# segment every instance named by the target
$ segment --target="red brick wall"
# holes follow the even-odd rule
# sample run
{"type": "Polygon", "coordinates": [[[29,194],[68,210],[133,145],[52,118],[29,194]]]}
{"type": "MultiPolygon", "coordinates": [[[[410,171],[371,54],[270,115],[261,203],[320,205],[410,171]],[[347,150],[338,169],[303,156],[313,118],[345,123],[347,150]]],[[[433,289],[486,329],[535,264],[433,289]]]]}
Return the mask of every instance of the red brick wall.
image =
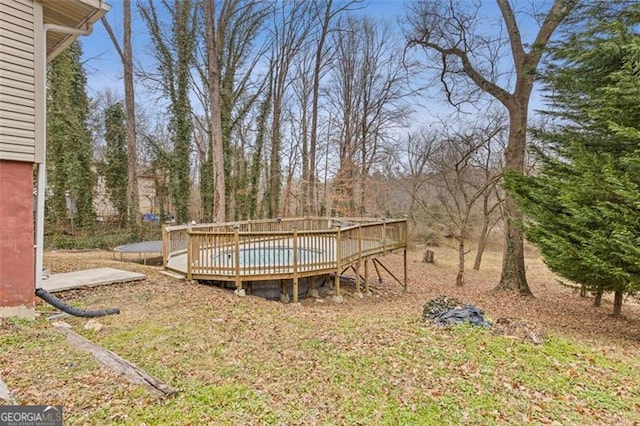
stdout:
{"type": "Polygon", "coordinates": [[[26,307],[31,310],[34,306],[34,292],[35,288],[34,275],[34,228],[33,205],[33,163],[23,162],[0,160],[0,308],[7,307],[26,307]]]}

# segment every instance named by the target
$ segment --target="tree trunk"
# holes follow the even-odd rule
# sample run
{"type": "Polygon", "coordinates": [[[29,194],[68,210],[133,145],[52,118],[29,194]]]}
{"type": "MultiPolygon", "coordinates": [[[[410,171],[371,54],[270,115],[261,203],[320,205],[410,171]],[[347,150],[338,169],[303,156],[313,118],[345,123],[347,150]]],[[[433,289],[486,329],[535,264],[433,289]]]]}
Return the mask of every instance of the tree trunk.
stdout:
{"type": "Polygon", "coordinates": [[[123,64],[123,74],[125,94],[126,122],[127,156],[127,174],[128,178],[127,187],[127,213],[129,225],[132,235],[135,237],[141,224],[141,217],[139,209],[139,191],[137,181],[137,148],[135,114],[135,93],[133,83],[133,58],[131,38],[132,25],[131,20],[131,0],[125,0],[123,4],[124,20],[123,18],[124,30],[122,48],[105,16],[102,21],[113,44],[120,57],[123,64]]]}
{"type": "Polygon", "coordinates": [[[301,108],[300,127],[302,151],[302,173],[301,208],[302,216],[308,216],[310,211],[308,198],[309,194],[309,184],[310,186],[309,177],[309,145],[308,136],[309,128],[307,114],[307,104],[308,100],[306,97],[306,90],[303,89],[301,108]]]}
{"type": "MultiPolygon", "coordinates": [[[[255,141],[256,146],[251,159],[249,178],[249,185],[250,187],[248,199],[248,203],[246,215],[251,219],[255,219],[258,215],[258,203],[259,185],[262,168],[262,163],[261,161],[263,152],[264,142],[267,130],[266,122],[271,108],[271,84],[260,106],[257,121],[257,132],[255,141]]],[[[269,71],[268,76],[272,75],[269,71]]]]}
{"type": "Polygon", "coordinates": [[[596,292],[593,305],[595,307],[600,307],[601,305],[602,298],[603,294],[603,290],[602,289],[598,289],[596,292]]]}
{"type": "Polygon", "coordinates": [[[431,264],[434,264],[435,262],[435,253],[434,251],[430,249],[426,249],[423,258],[423,262],[431,264]]]}
{"type": "Polygon", "coordinates": [[[524,243],[521,230],[517,227],[516,222],[521,216],[516,207],[515,202],[511,197],[507,196],[505,200],[505,211],[510,210],[510,215],[506,219],[506,237],[503,257],[501,278],[496,290],[517,290],[523,295],[532,296],[531,291],[526,280],[524,257],[524,243]]]}
{"type": "Polygon", "coordinates": [[[131,0],[125,0],[123,6],[124,12],[123,62],[125,91],[127,147],[128,161],[127,165],[128,171],[128,176],[127,199],[129,214],[129,222],[133,236],[137,234],[138,229],[141,224],[141,217],[139,209],[139,193],[137,179],[137,147],[135,113],[135,95],[133,81],[133,58],[131,38],[132,25],[131,20],[131,0]]]}
{"type": "Polygon", "coordinates": [[[358,212],[360,216],[360,217],[364,217],[366,213],[365,203],[366,201],[366,190],[367,178],[365,173],[361,173],[360,186],[360,190],[359,203],[358,212]]]}
{"type": "MultiPolygon", "coordinates": [[[[506,227],[501,279],[495,290],[514,290],[523,295],[533,296],[528,284],[526,278],[524,258],[524,240],[522,232],[518,225],[522,220],[522,215],[514,198],[506,193],[504,206],[506,227]]],[[[505,170],[513,170],[524,173],[524,162],[526,146],[527,109],[530,90],[519,93],[516,88],[516,101],[509,107],[510,124],[508,144],[505,153],[505,170]]]]}
{"type": "Polygon", "coordinates": [[[622,290],[616,290],[614,294],[614,302],[613,313],[613,317],[617,318],[621,317],[621,312],[623,301],[623,294],[624,294],[622,290]]]}
{"type": "MultiPolygon", "coordinates": [[[[195,45],[194,28],[194,4],[189,0],[174,0],[170,17],[171,25],[161,25],[158,19],[158,13],[152,3],[139,2],[139,11],[148,29],[152,41],[153,53],[159,64],[157,68],[162,76],[162,90],[170,100],[168,111],[172,149],[170,155],[170,195],[178,223],[185,223],[191,220],[190,203],[191,185],[191,155],[193,135],[193,123],[191,103],[191,68],[195,45]]],[[[168,6],[167,2],[161,2],[164,6],[168,6]]]]}
{"type": "Polygon", "coordinates": [[[415,229],[417,225],[417,221],[415,209],[416,203],[416,195],[417,190],[413,189],[412,188],[411,194],[409,210],[409,216],[413,225],[414,230],[415,229]]]}
{"type": "MultiPolygon", "coordinates": [[[[209,146],[205,154],[201,154],[201,160],[199,169],[200,185],[201,211],[201,215],[200,220],[207,223],[213,222],[213,210],[214,212],[213,204],[213,179],[212,175],[213,169],[211,154],[211,147],[209,146]]],[[[207,142],[210,146],[210,139],[208,129],[207,132],[207,142]]]]}
{"type": "Polygon", "coordinates": [[[271,135],[270,161],[269,166],[268,191],[269,200],[267,200],[268,214],[269,218],[274,218],[280,215],[279,209],[280,205],[281,180],[280,157],[280,122],[282,103],[282,97],[276,93],[273,102],[273,111],[271,135]]]}
{"type": "Polygon", "coordinates": [[[480,268],[483,254],[486,246],[488,235],[488,231],[489,225],[486,219],[483,224],[483,227],[479,236],[478,246],[474,263],[473,269],[479,272],[480,268]]]}
{"type": "Polygon", "coordinates": [[[205,13],[207,53],[208,63],[207,69],[210,109],[210,115],[209,132],[211,143],[211,149],[213,177],[213,220],[220,222],[224,222],[226,218],[225,180],[224,163],[224,155],[222,131],[221,103],[218,52],[216,41],[215,12],[215,0],[206,0],[204,13],[205,13]]]}
{"type": "Polygon", "coordinates": [[[464,286],[464,279],[465,257],[465,253],[464,234],[465,230],[461,228],[461,234],[459,238],[458,253],[459,257],[458,272],[456,279],[456,286],[464,286]]]}
{"type": "Polygon", "coordinates": [[[311,119],[311,131],[309,145],[308,175],[306,176],[308,196],[307,194],[308,209],[311,214],[318,214],[318,209],[316,201],[316,174],[317,134],[321,71],[322,67],[324,46],[328,32],[331,15],[332,4],[333,0],[328,0],[325,6],[325,12],[322,23],[322,28],[319,37],[315,58],[313,79],[311,119]]]}

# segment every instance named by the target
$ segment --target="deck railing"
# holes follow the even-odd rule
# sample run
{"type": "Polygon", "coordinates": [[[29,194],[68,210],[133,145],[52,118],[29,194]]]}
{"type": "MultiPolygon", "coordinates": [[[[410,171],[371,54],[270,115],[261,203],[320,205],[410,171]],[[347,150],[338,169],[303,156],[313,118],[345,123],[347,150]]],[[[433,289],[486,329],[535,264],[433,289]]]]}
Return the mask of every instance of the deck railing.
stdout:
{"type": "Polygon", "coordinates": [[[315,218],[290,218],[237,222],[218,224],[169,226],[164,228],[163,237],[164,246],[163,257],[165,268],[174,270],[194,279],[231,280],[241,285],[241,281],[295,278],[334,272],[338,275],[349,266],[378,255],[407,247],[407,220],[385,220],[365,218],[315,218]]]}

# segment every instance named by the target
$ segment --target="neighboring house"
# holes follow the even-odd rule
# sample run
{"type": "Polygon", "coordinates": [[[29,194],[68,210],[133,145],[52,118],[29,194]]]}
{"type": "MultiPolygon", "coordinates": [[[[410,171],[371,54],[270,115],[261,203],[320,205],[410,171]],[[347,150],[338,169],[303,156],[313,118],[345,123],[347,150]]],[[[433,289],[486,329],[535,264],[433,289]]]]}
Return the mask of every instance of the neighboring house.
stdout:
{"type": "MultiPolygon", "coordinates": [[[[42,257],[42,221],[39,213],[35,232],[33,211],[34,163],[40,181],[44,183],[44,167],[46,147],[46,90],[45,86],[46,64],[66,48],[79,36],[90,32],[92,27],[111,7],[101,0],[0,0],[0,316],[12,316],[35,317],[34,296],[36,284],[41,279],[42,257]]],[[[39,203],[37,210],[43,212],[43,203],[39,203]]]]}
{"type": "MultiPolygon", "coordinates": [[[[139,214],[152,213],[157,214],[161,212],[160,204],[163,199],[156,194],[156,184],[154,178],[149,176],[140,175],[137,179],[139,195],[139,214]]],[[[93,202],[97,217],[99,221],[108,221],[118,215],[117,212],[109,198],[105,184],[105,177],[99,175],[95,189],[93,202]]],[[[167,200],[168,197],[164,197],[165,201],[165,205],[163,211],[167,214],[173,212],[167,200]]]]}

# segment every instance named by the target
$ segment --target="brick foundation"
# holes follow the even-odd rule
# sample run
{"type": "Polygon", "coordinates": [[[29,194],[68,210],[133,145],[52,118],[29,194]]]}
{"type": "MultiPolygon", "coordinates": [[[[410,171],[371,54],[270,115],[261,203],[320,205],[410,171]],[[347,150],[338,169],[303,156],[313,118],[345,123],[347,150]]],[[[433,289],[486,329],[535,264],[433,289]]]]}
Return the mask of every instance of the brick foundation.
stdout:
{"type": "Polygon", "coordinates": [[[0,160],[0,316],[12,316],[31,317],[35,314],[34,307],[34,293],[35,289],[34,266],[35,262],[34,243],[33,180],[33,163],[23,162],[0,160]]]}

